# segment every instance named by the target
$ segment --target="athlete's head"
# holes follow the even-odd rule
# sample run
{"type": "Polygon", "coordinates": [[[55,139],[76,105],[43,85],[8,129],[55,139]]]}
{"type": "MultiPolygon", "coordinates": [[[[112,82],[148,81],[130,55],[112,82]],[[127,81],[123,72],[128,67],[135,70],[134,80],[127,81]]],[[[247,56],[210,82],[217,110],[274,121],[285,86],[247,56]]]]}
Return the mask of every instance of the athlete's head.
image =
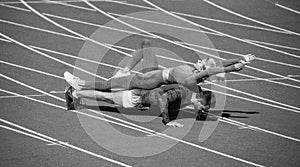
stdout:
{"type": "Polygon", "coordinates": [[[194,64],[194,66],[199,72],[208,68],[215,67],[216,67],[216,61],[215,63],[214,59],[210,58],[205,58],[207,59],[199,60],[194,64]]]}
{"type": "Polygon", "coordinates": [[[197,92],[195,99],[193,101],[194,106],[197,110],[201,110],[207,112],[210,108],[214,108],[216,103],[216,99],[214,94],[210,91],[202,91],[198,93],[197,92]]]}

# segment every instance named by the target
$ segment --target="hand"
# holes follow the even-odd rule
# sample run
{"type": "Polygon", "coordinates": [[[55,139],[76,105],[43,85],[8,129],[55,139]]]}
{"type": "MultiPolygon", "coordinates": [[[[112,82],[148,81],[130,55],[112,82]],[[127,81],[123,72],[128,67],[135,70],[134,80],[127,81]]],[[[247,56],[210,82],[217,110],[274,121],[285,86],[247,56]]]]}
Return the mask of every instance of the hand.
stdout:
{"type": "Polygon", "coordinates": [[[241,61],[238,63],[234,64],[234,67],[236,71],[238,71],[242,70],[242,69],[245,65],[249,63],[250,62],[241,61]]]}
{"type": "Polygon", "coordinates": [[[183,125],[175,121],[172,121],[166,124],[166,125],[170,127],[179,127],[179,128],[183,127],[183,125]]]}
{"type": "Polygon", "coordinates": [[[243,56],[246,62],[249,62],[256,59],[256,56],[252,54],[248,54],[243,56]]]}

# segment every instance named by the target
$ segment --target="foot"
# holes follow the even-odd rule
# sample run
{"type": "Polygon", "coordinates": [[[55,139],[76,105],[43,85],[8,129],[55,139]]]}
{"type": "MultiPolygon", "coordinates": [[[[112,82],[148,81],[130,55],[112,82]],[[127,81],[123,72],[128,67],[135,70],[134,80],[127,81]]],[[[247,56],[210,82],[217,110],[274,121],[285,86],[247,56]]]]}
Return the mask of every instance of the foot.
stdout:
{"type": "Polygon", "coordinates": [[[206,112],[199,112],[196,118],[196,120],[205,121],[207,119],[208,115],[208,113],[206,112]]]}
{"type": "Polygon", "coordinates": [[[246,62],[248,62],[252,61],[256,59],[256,56],[252,54],[248,54],[243,56],[246,62]]]}
{"type": "Polygon", "coordinates": [[[65,90],[65,94],[66,104],[67,110],[76,110],[77,108],[77,101],[79,101],[75,99],[72,94],[74,90],[75,89],[71,86],[67,86],[65,90]]]}
{"type": "Polygon", "coordinates": [[[71,73],[67,71],[64,73],[64,77],[67,83],[71,85],[71,86],[77,90],[81,90],[82,88],[82,86],[79,86],[80,78],[77,77],[71,74],[71,73]]]}

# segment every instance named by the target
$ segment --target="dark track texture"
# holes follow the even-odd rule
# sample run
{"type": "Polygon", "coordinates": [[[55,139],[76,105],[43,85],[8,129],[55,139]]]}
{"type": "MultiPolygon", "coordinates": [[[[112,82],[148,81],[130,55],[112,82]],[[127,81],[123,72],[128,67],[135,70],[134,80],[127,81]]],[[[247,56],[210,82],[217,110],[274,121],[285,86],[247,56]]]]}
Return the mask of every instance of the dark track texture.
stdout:
{"type": "MultiPolygon", "coordinates": [[[[119,155],[111,152],[102,147],[92,140],[81,125],[78,116],[74,113],[66,110],[13,95],[0,90],[1,120],[6,120],[35,131],[114,160],[132,166],[198,166],[225,166],[236,167],[252,165],[234,159],[239,158],[258,165],[269,166],[300,166],[300,102],[300,83],[269,74],[246,68],[240,73],[263,78],[270,78],[281,83],[291,84],[297,87],[292,87],[255,79],[251,80],[247,77],[230,74],[226,75],[227,87],[296,107],[296,112],[275,107],[276,104],[230,90],[226,93],[241,97],[248,98],[248,100],[227,96],[226,99],[224,113],[231,114],[229,118],[221,119],[211,136],[203,142],[198,141],[199,132],[204,122],[196,121],[193,127],[182,140],[231,156],[230,158],[183,143],[179,143],[167,151],[151,156],[137,158],[119,155]],[[265,102],[274,105],[270,106],[250,101],[249,99],[265,102]],[[252,130],[248,125],[255,126],[252,130]],[[247,125],[242,127],[241,122],[247,125]]],[[[1,50],[0,57],[0,89],[17,93],[23,95],[38,95],[30,97],[59,106],[65,107],[65,103],[2,77],[6,76],[46,92],[59,91],[51,94],[64,99],[63,91],[67,85],[63,79],[51,76],[46,73],[62,77],[65,71],[73,72],[73,68],[58,62],[42,56],[15,43],[1,40],[0,45],[1,50]],[[45,72],[44,74],[20,68],[24,67],[45,72]],[[6,64],[8,63],[19,65],[18,67],[6,64]]],[[[0,166],[119,166],[118,164],[66,147],[51,144],[20,133],[21,129],[0,121],[0,166]],[[6,129],[8,127],[19,130],[18,132],[6,129]]],[[[32,12],[20,10],[20,8],[29,9],[16,0],[0,0],[0,32],[22,43],[72,55],[77,56],[85,41],[64,36],[41,31],[40,28],[75,36],[46,21],[32,12]],[[34,29],[10,23],[17,23],[39,28],[34,29]]],[[[252,61],[251,66],[284,76],[295,75],[293,79],[300,80],[300,59],[287,55],[241,42],[230,38],[211,35],[207,35],[215,48],[242,54],[253,53],[259,58],[296,65],[292,67],[259,60],[252,61]]],[[[211,0],[216,4],[254,19],[295,32],[300,33],[300,15],[279,7],[267,0],[251,0],[247,1],[233,0],[211,0]]],[[[269,47],[300,56],[300,35],[296,35],[251,28],[190,17],[184,17],[194,22],[240,38],[267,42],[299,49],[290,49],[273,46],[269,47]]],[[[210,5],[202,0],[150,0],[155,4],[167,10],[231,22],[260,27],[267,29],[275,29],[236,16],[210,5]]],[[[40,12],[102,25],[112,20],[102,14],[92,11],[56,4],[34,1],[40,3],[27,3],[40,12]]],[[[91,3],[105,11],[124,15],[149,10],[128,5],[133,4],[151,7],[141,0],[127,0],[124,4],[96,1],[91,3]]],[[[100,27],[49,17],[58,23],[84,35],[88,37],[100,27]]],[[[185,55],[184,60],[194,62],[193,52],[157,39],[150,39],[154,46],[170,50],[179,55],[185,55]]],[[[165,128],[160,117],[149,123],[126,120],[159,132],[165,128]]],[[[132,35],[118,43],[118,45],[134,49],[144,36],[132,35]]],[[[124,59],[124,55],[110,51],[101,62],[117,66],[120,60],[124,59]]],[[[116,69],[99,64],[97,75],[107,78],[111,77],[116,69]]],[[[49,52],[42,51],[50,56],[75,66],[76,59],[49,52]]],[[[300,2],[296,0],[286,0],[278,3],[291,8],[300,11],[300,2]]],[[[120,132],[136,136],[144,136],[144,133],[114,125],[120,132]]],[[[159,64],[166,66],[172,66],[176,64],[170,60],[160,59],[159,64]]],[[[119,113],[111,112],[103,110],[102,112],[117,118],[126,119],[119,113]]],[[[219,52],[219,56],[226,59],[239,57],[236,55],[219,52]]],[[[73,5],[89,8],[85,3],[79,1],[67,2],[73,5]]],[[[109,33],[121,33],[111,30],[105,30],[109,33]]],[[[98,127],[99,132],[107,130],[98,127]]],[[[217,115],[217,110],[211,112],[217,115]]],[[[0,39],[7,39],[1,35],[0,39]]]]}

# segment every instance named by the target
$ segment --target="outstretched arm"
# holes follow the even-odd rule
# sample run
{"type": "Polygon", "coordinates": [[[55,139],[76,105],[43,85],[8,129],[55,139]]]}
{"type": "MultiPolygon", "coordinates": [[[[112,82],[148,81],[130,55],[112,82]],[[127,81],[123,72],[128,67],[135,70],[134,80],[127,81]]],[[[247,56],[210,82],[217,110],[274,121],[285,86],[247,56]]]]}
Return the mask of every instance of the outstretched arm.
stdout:
{"type": "Polygon", "coordinates": [[[256,56],[252,54],[246,54],[248,55],[243,55],[243,56],[236,59],[232,59],[224,60],[221,62],[223,67],[227,67],[231,65],[233,65],[242,61],[247,62],[249,62],[257,58],[256,57],[256,56]]]}
{"type": "Polygon", "coordinates": [[[240,63],[236,63],[236,64],[226,67],[215,67],[209,68],[198,73],[196,73],[191,76],[186,78],[183,82],[184,85],[187,86],[191,86],[197,83],[199,83],[203,81],[206,78],[212,75],[214,75],[220,73],[227,73],[241,70],[244,65],[245,64],[240,63]]]}
{"type": "Polygon", "coordinates": [[[227,67],[240,62],[242,60],[244,60],[244,58],[239,58],[235,59],[231,59],[223,60],[221,62],[223,67],[227,67]]]}

